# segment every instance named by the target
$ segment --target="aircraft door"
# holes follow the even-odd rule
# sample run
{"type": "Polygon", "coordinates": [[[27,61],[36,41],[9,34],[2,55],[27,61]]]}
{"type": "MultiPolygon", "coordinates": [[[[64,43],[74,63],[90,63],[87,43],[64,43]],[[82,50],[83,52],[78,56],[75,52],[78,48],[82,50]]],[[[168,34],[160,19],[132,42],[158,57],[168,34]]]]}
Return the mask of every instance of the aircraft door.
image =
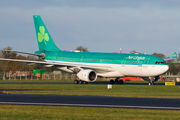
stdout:
{"type": "Polygon", "coordinates": [[[129,69],[129,65],[126,65],[127,61],[127,59],[128,58],[124,57],[121,63],[121,70],[120,68],[119,72],[125,75],[129,75],[131,73],[131,69],[129,69]]]}
{"type": "Polygon", "coordinates": [[[125,65],[127,60],[126,56],[125,59],[124,57],[121,63],[123,64],[120,66],[125,67],[125,65]]]}
{"type": "Polygon", "coordinates": [[[83,62],[84,58],[83,55],[80,59],[80,66],[83,62]]]}
{"type": "Polygon", "coordinates": [[[148,65],[150,58],[147,58],[144,60],[143,67],[147,68],[148,66],[148,65]]]}
{"type": "Polygon", "coordinates": [[[148,64],[150,60],[150,58],[146,58],[144,61],[144,62],[142,66],[142,70],[143,70],[142,74],[145,75],[149,74],[148,65],[148,64]]]}
{"type": "Polygon", "coordinates": [[[59,54],[55,53],[52,58],[52,60],[57,60],[57,55],[59,54]]]}

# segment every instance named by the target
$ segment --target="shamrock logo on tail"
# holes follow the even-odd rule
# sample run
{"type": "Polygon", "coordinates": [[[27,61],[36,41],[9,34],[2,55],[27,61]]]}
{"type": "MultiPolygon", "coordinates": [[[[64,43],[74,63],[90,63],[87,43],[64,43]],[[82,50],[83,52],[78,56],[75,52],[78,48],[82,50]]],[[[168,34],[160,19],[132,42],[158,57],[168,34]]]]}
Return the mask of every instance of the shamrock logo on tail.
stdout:
{"type": "Polygon", "coordinates": [[[40,32],[38,34],[38,41],[41,42],[44,40],[44,42],[47,46],[47,43],[45,42],[49,41],[49,38],[48,33],[45,33],[45,29],[44,26],[40,26],[39,29],[40,32]]]}

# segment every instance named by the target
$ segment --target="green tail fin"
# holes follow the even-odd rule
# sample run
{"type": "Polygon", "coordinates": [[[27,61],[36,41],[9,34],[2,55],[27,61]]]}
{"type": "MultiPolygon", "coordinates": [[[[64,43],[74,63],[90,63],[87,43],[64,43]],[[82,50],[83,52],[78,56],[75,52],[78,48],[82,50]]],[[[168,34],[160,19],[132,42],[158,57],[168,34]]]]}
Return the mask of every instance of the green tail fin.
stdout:
{"type": "Polygon", "coordinates": [[[177,58],[177,53],[175,51],[172,57],[173,58],[177,58]]]}
{"type": "Polygon", "coordinates": [[[41,51],[61,51],[55,44],[48,31],[40,16],[38,15],[33,15],[34,22],[36,33],[38,44],[40,52],[41,51]]]}

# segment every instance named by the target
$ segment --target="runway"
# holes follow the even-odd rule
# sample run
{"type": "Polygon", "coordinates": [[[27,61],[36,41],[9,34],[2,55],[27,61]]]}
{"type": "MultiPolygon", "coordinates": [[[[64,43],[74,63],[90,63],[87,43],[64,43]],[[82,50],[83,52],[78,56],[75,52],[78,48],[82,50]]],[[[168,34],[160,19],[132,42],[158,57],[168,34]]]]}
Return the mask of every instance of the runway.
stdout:
{"type": "Polygon", "coordinates": [[[61,95],[33,95],[15,94],[0,94],[0,104],[22,105],[35,105],[54,106],[65,106],[92,107],[97,107],[124,108],[129,108],[148,109],[159,109],[176,110],[180,110],[180,99],[175,99],[155,98],[141,98],[121,97],[113,97],[93,96],[81,96],[61,95]]]}

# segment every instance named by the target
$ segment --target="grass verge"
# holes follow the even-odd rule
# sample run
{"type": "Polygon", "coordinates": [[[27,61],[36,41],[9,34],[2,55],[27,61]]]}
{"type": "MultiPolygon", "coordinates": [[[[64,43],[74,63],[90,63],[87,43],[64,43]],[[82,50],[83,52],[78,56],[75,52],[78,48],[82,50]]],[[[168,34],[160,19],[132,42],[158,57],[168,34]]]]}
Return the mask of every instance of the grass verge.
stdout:
{"type": "Polygon", "coordinates": [[[0,112],[1,120],[23,120],[29,120],[46,119],[50,119],[67,120],[65,119],[72,120],[79,120],[83,119],[90,120],[94,119],[98,120],[115,119],[119,120],[120,119],[131,119],[136,120],[143,119],[147,120],[158,119],[180,119],[180,111],[170,110],[161,110],[141,109],[132,109],[112,108],[103,108],[83,107],[72,107],[52,106],[33,106],[13,105],[0,105],[0,112]]]}
{"type": "Polygon", "coordinates": [[[98,96],[106,96],[125,97],[145,97],[152,98],[150,97],[161,98],[180,98],[179,94],[180,90],[180,86],[170,86],[156,85],[152,86],[144,85],[114,85],[113,84],[112,89],[107,89],[107,85],[97,85],[99,84],[93,85],[85,85],[63,84],[0,84],[0,89],[4,91],[7,91],[12,94],[39,94],[58,95],[79,95],[98,96]],[[15,90],[20,90],[18,91],[11,91],[8,89],[15,90]]]}

